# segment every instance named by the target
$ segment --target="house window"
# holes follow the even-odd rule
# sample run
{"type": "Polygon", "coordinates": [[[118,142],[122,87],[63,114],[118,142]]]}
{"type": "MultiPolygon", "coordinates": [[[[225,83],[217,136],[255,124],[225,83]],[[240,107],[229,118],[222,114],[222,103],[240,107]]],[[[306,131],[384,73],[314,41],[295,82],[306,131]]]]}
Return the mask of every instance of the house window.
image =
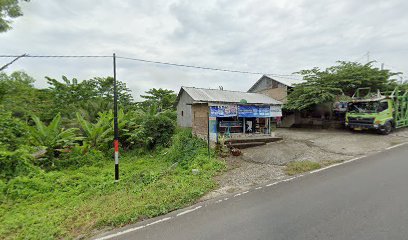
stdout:
{"type": "Polygon", "coordinates": [[[181,116],[184,116],[184,111],[181,111],[181,116]]]}

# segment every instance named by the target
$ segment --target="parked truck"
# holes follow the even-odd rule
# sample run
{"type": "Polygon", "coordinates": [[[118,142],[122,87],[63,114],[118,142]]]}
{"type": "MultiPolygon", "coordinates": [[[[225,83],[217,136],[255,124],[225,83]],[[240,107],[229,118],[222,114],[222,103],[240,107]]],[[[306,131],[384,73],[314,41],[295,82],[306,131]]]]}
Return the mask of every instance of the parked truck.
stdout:
{"type": "Polygon", "coordinates": [[[348,105],[346,116],[345,125],[350,129],[356,131],[361,130],[372,129],[377,131],[382,134],[386,135],[393,131],[396,128],[408,127],[408,91],[404,91],[396,87],[392,92],[386,93],[381,93],[379,92],[372,94],[370,88],[361,88],[357,89],[348,105]]]}

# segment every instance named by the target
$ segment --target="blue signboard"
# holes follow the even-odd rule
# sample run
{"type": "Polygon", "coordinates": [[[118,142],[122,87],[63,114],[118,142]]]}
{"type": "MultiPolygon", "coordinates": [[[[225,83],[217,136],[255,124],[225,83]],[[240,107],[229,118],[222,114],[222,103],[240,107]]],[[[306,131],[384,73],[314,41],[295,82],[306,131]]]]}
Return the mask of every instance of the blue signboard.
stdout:
{"type": "Polygon", "coordinates": [[[225,104],[227,105],[218,105],[210,106],[210,117],[230,117],[237,116],[237,105],[232,105],[225,104]]]}
{"type": "Polygon", "coordinates": [[[247,118],[251,117],[262,118],[271,117],[271,111],[270,106],[264,106],[238,105],[238,116],[241,117],[247,117],[247,118]]]}

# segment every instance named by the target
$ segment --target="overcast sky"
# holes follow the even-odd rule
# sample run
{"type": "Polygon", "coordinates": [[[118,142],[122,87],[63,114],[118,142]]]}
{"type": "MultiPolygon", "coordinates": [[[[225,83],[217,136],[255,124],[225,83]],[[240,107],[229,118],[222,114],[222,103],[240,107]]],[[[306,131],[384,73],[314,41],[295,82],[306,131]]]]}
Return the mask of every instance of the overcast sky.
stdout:
{"type": "MultiPolygon", "coordinates": [[[[0,54],[63,55],[110,55],[114,52],[121,56],[204,66],[270,73],[285,74],[316,66],[323,68],[335,64],[335,60],[367,61],[366,53],[370,51],[370,60],[376,60],[394,71],[406,72],[408,68],[408,0],[350,0],[346,1],[318,0],[309,1],[295,0],[266,1],[262,0],[217,0],[195,1],[171,0],[93,0],[32,0],[28,3],[22,3],[24,15],[14,21],[12,30],[0,34],[0,54]]],[[[247,90],[261,76],[207,71],[154,65],[118,59],[118,79],[127,83],[136,98],[150,88],[166,88],[178,91],[181,86],[190,86],[216,88],[221,85],[228,90],[247,90]]],[[[69,78],[88,79],[95,76],[112,76],[112,59],[20,59],[6,71],[23,70],[37,79],[36,87],[46,87],[44,75],[60,79],[63,74],[69,78]]],[[[7,59],[0,59],[0,64],[7,63],[7,59]]]]}

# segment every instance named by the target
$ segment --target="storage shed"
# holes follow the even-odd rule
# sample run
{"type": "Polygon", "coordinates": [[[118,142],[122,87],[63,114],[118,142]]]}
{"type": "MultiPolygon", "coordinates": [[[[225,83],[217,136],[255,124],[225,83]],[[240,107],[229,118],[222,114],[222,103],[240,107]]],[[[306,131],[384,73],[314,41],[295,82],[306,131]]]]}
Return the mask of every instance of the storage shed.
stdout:
{"type": "Polygon", "coordinates": [[[212,141],[217,142],[220,135],[224,135],[230,138],[248,137],[250,135],[254,135],[258,136],[271,134],[271,126],[275,118],[282,116],[281,106],[281,102],[262,94],[236,91],[230,91],[218,89],[209,89],[190,87],[182,87],[179,92],[176,103],[177,105],[177,122],[178,126],[192,128],[193,134],[206,139],[208,135],[212,141]]]}
{"type": "Polygon", "coordinates": [[[282,78],[274,76],[263,75],[248,91],[254,93],[261,93],[268,96],[278,100],[286,104],[288,94],[295,85],[304,82],[304,80],[291,78],[282,78]]]}

